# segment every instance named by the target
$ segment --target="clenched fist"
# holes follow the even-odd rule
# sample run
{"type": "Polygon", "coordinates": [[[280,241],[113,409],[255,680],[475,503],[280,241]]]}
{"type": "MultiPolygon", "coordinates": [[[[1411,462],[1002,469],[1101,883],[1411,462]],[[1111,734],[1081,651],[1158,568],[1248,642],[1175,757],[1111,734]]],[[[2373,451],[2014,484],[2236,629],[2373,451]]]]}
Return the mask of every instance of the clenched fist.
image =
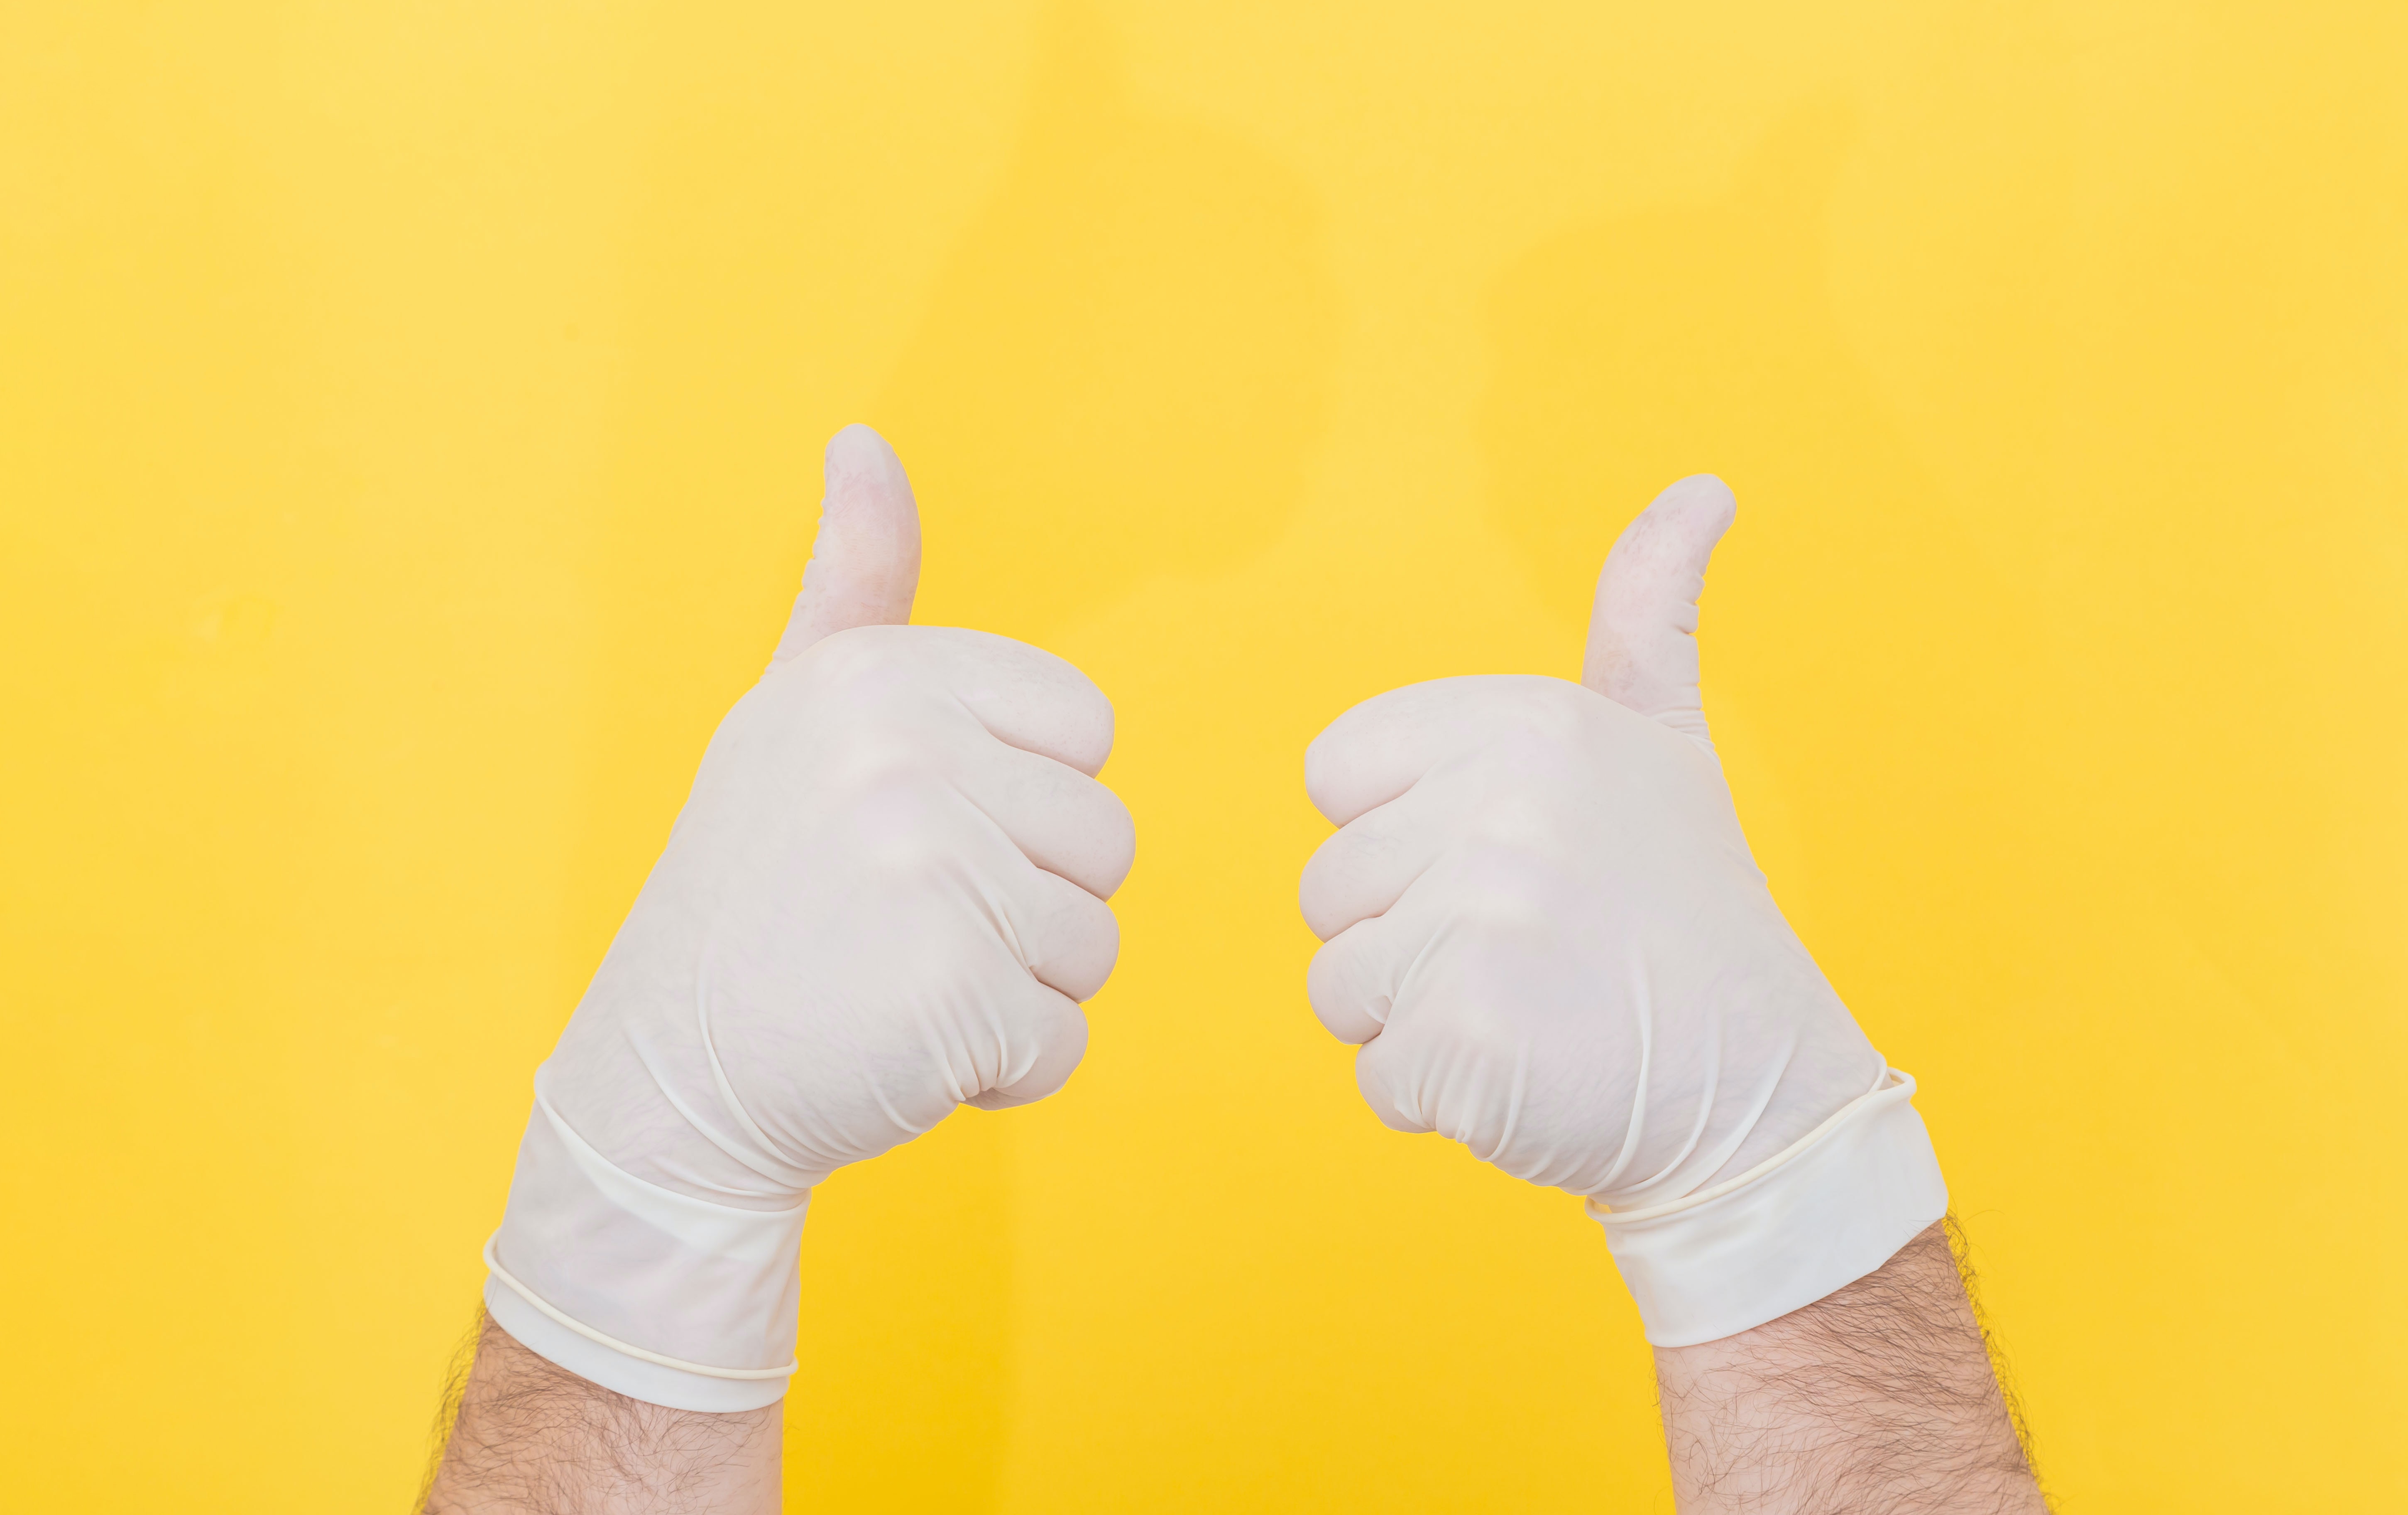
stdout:
{"type": "Polygon", "coordinates": [[[1299,895],[1307,923],[1325,941],[1309,972],[1312,1008],[1335,1036],[1358,1045],[1357,1082],[1378,1118],[1399,1131],[1442,1133],[1514,1176],[1584,1195],[1599,1217],[1655,1343],[1676,1346],[1732,1335],[1807,1304],[1874,1269],[1945,1210],[1945,1190],[1905,1079],[1874,1050],[1774,904],[1740,827],[1699,706],[1696,605],[1707,561],[1735,509],[1720,481],[1700,475],[1669,488],[1615,544],[1601,576],[1582,685],[1539,676],[1469,676],[1413,685],[1373,698],[1340,716],[1311,744],[1305,769],[1310,798],[1340,829],[1307,864],[1299,895]]]}
{"type": "Polygon", "coordinates": [[[565,1367],[629,1396],[687,1409],[758,1408],[783,1394],[797,1327],[797,1245],[810,1190],[832,1171],[911,1139],[964,1103],[993,1109],[1042,1098],[1068,1078],[1087,1041],[1082,1009],[1113,968],[1119,933],[1106,902],[1131,866],[1134,837],[1126,809],[1094,777],[1111,747],[1113,713],[1100,690],[1059,657],[980,631],[906,627],[920,556],[916,510],[899,462],[874,432],[853,426],[829,446],[825,514],[801,596],[770,668],[718,728],[666,846],[551,1059],[542,1067],[504,1223],[489,1248],[488,1308],[511,1335],[565,1367]]]}

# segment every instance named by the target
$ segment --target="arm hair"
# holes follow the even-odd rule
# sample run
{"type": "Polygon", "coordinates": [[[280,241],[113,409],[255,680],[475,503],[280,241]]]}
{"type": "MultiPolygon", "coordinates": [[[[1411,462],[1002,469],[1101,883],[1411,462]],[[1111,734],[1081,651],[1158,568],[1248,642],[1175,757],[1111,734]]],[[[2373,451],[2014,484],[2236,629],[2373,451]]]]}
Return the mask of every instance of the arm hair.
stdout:
{"type": "Polygon", "coordinates": [[[1926,1230],[1878,1271],[1800,1310],[1719,1342],[1656,1349],[1659,1394],[1679,1509],[1685,1515],[1821,1515],[1844,1511],[1854,1515],[2045,1515],[2019,1407],[2001,1387],[1993,1341],[1973,1305],[1962,1262],[1962,1234],[1952,1217],[1926,1230]]]}
{"type": "Polygon", "coordinates": [[[481,1311],[472,1366],[453,1374],[457,1398],[448,1392],[440,1458],[418,1508],[423,1515],[670,1515],[708,1511],[738,1515],[770,1515],[780,1508],[782,1405],[727,1415],[681,1410],[631,1399],[569,1373],[523,1347],[481,1311]]]}

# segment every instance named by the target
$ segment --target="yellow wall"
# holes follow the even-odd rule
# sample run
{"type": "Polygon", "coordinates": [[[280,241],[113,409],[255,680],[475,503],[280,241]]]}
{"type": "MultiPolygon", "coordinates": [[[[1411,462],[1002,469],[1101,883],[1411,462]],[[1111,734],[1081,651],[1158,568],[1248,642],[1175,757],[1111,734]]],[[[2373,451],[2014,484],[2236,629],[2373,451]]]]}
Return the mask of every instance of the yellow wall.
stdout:
{"type": "Polygon", "coordinates": [[[1576,671],[1592,574],[1620,524],[1671,477],[1717,469],[1742,499],[1707,601],[1707,694],[1745,819],[1782,901],[1882,1048],[1915,1073],[2055,1488],[2072,1510],[2372,1509],[2403,1500],[2395,1417],[2408,1398],[2408,13],[2394,4],[50,4],[0,18],[0,984],[5,996],[2,1504],[29,1510],[399,1511],[505,1190],[529,1081],[662,838],[714,719],[765,661],[808,548],[824,437],[857,418],[895,439],[921,487],[928,556],[920,615],[1032,638],[1082,664],[1119,702],[1114,783],[1140,820],[1123,960],[1071,1089],[1034,1110],[966,1115],[823,1190],[806,1242],[805,1370],[789,1403],[793,1508],[971,1512],[1667,1508],[1643,1343],[1579,1205],[1378,1127],[1305,1004],[1294,873],[1325,830],[1301,796],[1299,751],[1324,719],[1381,687],[1459,671],[1576,671]]]}

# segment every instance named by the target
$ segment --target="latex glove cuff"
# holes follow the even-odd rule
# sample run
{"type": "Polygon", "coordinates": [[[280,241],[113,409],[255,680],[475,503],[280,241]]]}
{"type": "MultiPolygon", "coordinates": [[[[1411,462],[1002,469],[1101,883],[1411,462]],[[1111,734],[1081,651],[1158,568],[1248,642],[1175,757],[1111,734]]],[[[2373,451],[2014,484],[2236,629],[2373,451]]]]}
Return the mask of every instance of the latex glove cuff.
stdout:
{"type": "Polygon", "coordinates": [[[629,1397],[677,1408],[723,1413],[761,1408],[782,1398],[793,1372],[799,1297],[799,1243],[809,1194],[789,1209],[764,1211],[722,1205],[662,1188],[620,1170],[579,1136],[539,1095],[522,1147],[505,1220],[487,1247],[486,1306],[498,1324],[527,1348],[573,1373],[629,1397]]]}
{"type": "Polygon", "coordinates": [[[1640,1310],[1648,1341],[1661,1347],[1686,1346],[1730,1336],[1803,1307],[1875,1271],[1947,1210],[1947,1191],[1928,1133],[1912,1104],[1914,1078],[1892,1068],[1879,1087],[1844,1107],[1806,1137],[1745,1174],[1676,1201],[1615,1212],[1588,1200],[1587,1212],[1603,1224],[1609,1247],[1640,1310]]]}

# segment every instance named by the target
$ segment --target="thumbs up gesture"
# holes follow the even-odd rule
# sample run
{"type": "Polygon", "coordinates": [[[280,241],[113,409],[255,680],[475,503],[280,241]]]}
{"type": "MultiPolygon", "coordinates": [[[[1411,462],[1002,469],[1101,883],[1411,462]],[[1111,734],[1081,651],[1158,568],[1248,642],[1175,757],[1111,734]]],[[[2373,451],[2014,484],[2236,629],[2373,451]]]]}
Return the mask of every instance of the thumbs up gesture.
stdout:
{"type": "Polygon", "coordinates": [[[834,1170],[912,1139],[963,1103],[993,1109],[1042,1098],[1067,1080],[1086,1046],[1081,1002],[1101,988],[1117,956],[1118,929],[1106,903],[1132,864],[1132,822],[1119,801],[1094,778],[1112,745],[1112,709],[1098,688],[1064,660],[980,631],[907,627],[920,559],[916,505],[898,460],[875,432],[854,426],[829,444],[824,517],[800,596],[768,669],[717,729],[664,851],[551,1059],[542,1065],[504,1222],[488,1248],[488,1309],[522,1343],[574,1373],[640,1400],[694,1410],[749,1410],[778,1400],[794,1367],[799,1235],[810,1190],[834,1170]]]}
{"type": "Polygon", "coordinates": [[[1305,867],[1300,895],[1305,920],[1324,942],[1308,973],[1312,1006],[1333,1035],[1357,1045],[1357,1084],[1378,1118],[1398,1131],[1443,1133],[1510,1174],[1587,1198],[1656,1345],[1676,1346],[1726,1337],[1802,1306],[1874,1270],[1945,1210],[1946,1193],[1907,1079],[1874,1050],[1780,913],[1750,855],[1711,743],[1699,699],[1696,607],[1709,556],[1736,510],[1721,481],[1701,475],[1671,485],[1624,532],[1601,572],[1582,685],[1539,676],[1469,676],[1407,686],[1354,706],[1314,740],[1305,758],[1309,795],[1338,830],[1305,867]]]}

